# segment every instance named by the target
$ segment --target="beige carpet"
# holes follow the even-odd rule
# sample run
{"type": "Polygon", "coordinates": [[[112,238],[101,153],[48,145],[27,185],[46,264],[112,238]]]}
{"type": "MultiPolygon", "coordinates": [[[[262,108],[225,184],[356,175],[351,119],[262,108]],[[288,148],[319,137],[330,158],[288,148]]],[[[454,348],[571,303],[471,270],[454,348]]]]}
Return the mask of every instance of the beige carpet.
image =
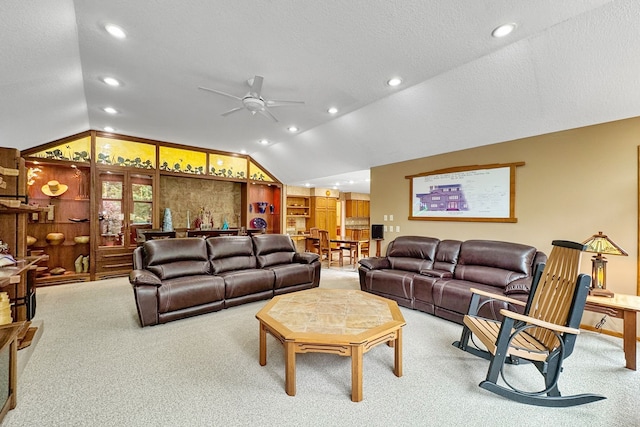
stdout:
{"type": "MultiPolygon", "coordinates": [[[[254,315],[266,302],[257,302],[159,326],[139,328],[133,294],[126,278],[38,289],[38,318],[44,322],[43,333],[19,381],[17,408],[9,412],[2,426],[400,426],[611,426],[640,426],[640,414],[636,407],[640,390],[639,373],[625,369],[621,340],[588,332],[579,337],[575,353],[568,359],[560,384],[563,393],[599,392],[609,399],[585,406],[562,409],[531,407],[500,398],[476,386],[486,375],[487,362],[454,348],[451,343],[459,337],[461,326],[417,311],[402,309],[407,325],[404,330],[404,377],[393,376],[393,350],[381,345],[364,355],[364,401],[356,403],[350,401],[350,359],[326,354],[306,354],[297,356],[297,396],[285,395],[282,346],[270,336],[268,340],[268,364],[262,368],[258,362],[258,323],[254,315]]],[[[321,287],[358,289],[357,275],[353,270],[323,269],[321,287]]],[[[520,366],[513,375],[524,378],[527,367],[520,366]]]]}

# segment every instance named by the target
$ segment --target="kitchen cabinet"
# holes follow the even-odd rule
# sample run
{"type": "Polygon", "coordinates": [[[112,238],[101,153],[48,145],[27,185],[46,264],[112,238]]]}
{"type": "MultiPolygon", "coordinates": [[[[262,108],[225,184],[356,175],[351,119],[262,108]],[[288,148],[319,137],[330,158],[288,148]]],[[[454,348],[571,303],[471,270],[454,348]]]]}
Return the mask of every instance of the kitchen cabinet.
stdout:
{"type": "Polygon", "coordinates": [[[311,198],[310,223],[310,227],[316,227],[320,229],[327,230],[331,239],[336,237],[337,221],[337,198],[318,196],[311,198]]]}

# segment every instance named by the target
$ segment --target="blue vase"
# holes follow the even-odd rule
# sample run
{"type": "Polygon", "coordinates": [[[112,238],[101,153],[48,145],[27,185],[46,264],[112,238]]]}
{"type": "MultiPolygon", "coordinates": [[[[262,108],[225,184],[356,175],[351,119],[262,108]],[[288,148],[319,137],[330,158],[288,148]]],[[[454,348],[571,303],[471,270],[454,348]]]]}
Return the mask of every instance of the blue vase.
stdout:
{"type": "Polygon", "coordinates": [[[173,231],[172,218],[170,208],[165,208],[163,220],[163,231],[173,231]]]}

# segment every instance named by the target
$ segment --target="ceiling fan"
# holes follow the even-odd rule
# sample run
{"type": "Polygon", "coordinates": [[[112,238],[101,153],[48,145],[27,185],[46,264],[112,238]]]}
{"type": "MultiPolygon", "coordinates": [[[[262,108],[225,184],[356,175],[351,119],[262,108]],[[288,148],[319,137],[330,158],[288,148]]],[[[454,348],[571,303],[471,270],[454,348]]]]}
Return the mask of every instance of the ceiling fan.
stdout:
{"type": "Polygon", "coordinates": [[[242,97],[240,97],[217,90],[200,86],[199,89],[205,90],[211,92],[237,100],[242,102],[243,105],[234,108],[220,115],[226,116],[243,109],[246,109],[254,115],[257,113],[269,118],[275,122],[278,122],[277,118],[269,111],[269,108],[304,104],[303,101],[269,100],[265,100],[261,95],[263,81],[263,77],[256,75],[253,79],[249,79],[248,82],[250,89],[248,93],[242,97]]]}

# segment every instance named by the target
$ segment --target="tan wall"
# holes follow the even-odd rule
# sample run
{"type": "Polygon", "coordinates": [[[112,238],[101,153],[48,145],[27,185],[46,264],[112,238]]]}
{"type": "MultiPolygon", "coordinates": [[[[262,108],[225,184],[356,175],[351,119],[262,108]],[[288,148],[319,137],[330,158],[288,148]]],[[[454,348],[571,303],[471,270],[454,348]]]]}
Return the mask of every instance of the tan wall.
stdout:
{"type": "MultiPolygon", "coordinates": [[[[549,254],[552,239],[560,239],[582,242],[597,231],[602,231],[629,253],[628,257],[610,256],[607,268],[607,287],[615,292],[637,294],[638,188],[638,146],[640,142],[640,117],[539,136],[371,168],[371,223],[399,226],[401,232],[385,232],[385,244],[399,235],[420,235],[463,240],[478,238],[511,241],[532,245],[549,254]],[[518,223],[494,223],[409,220],[409,182],[405,176],[457,166],[518,162],[525,161],[525,165],[517,168],[515,211],[518,223]],[[394,221],[383,221],[383,215],[394,215],[394,221]]],[[[590,273],[590,254],[583,254],[582,266],[585,273],[590,273]]],[[[621,326],[616,323],[615,328],[608,322],[606,327],[621,332],[621,326]]]]}

